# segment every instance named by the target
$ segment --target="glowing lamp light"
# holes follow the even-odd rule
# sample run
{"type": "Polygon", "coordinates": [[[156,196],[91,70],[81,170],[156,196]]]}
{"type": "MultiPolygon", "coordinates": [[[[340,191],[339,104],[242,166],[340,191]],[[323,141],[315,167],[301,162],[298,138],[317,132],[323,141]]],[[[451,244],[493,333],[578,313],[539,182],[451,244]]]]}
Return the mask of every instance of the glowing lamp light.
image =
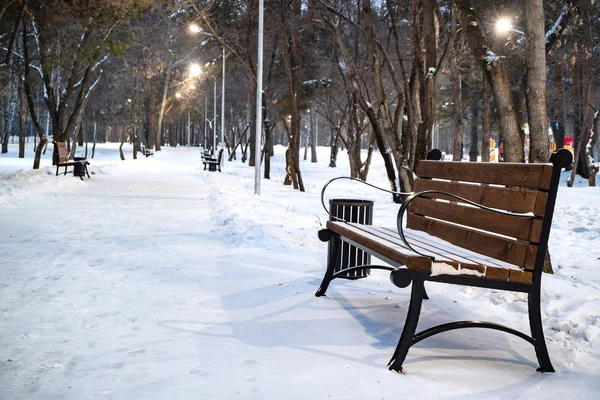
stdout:
{"type": "Polygon", "coordinates": [[[195,63],[190,65],[189,70],[190,76],[195,77],[199,76],[201,73],[201,66],[198,64],[195,63]]]}
{"type": "Polygon", "coordinates": [[[194,33],[198,33],[202,32],[202,28],[199,28],[201,27],[194,23],[189,26],[189,30],[194,33]]]}
{"type": "Polygon", "coordinates": [[[510,31],[514,30],[513,26],[509,18],[500,18],[496,23],[496,31],[500,33],[506,33],[510,31]]]}

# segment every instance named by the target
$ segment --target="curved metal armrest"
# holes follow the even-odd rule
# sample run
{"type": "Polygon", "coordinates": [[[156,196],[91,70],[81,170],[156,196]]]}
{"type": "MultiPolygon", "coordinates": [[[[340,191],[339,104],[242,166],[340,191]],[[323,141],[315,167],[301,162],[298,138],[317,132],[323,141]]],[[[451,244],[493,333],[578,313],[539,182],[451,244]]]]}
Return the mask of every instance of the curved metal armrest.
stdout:
{"type": "Polygon", "coordinates": [[[421,253],[413,248],[407,241],[404,234],[402,223],[404,216],[412,201],[427,194],[442,194],[446,196],[451,197],[465,203],[476,207],[482,209],[496,213],[509,216],[526,217],[530,218],[531,214],[515,213],[494,209],[450,193],[438,190],[424,190],[426,191],[416,192],[411,194],[403,201],[397,216],[397,227],[400,238],[409,249],[419,255],[429,258],[433,261],[435,261],[435,257],[421,253]]]}
{"type": "Polygon", "coordinates": [[[324,197],[325,192],[328,186],[336,180],[345,179],[359,182],[363,184],[384,192],[397,195],[404,196],[410,196],[414,192],[398,192],[385,189],[366,182],[362,180],[356,178],[348,177],[336,177],[327,182],[323,187],[321,193],[321,203],[323,208],[330,218],[331,219],[342,222],[347,222],[345,220],[331,214],[325,204],[324,197]]]}

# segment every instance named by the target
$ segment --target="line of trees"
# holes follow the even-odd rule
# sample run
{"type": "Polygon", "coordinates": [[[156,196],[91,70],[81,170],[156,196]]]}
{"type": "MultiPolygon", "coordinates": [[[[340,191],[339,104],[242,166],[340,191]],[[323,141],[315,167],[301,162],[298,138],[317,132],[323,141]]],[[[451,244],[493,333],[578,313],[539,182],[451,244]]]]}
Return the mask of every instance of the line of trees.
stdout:
{"type": "Polygon", "coordinates": [[[0,7],[0,139],[6,152],[9,135],[23,137],[28,125],[34,127],[37,137],[35,168],[50,136],[56,141],[70,141],[74,146],[105,140],[133,143],[135,151],[147,146],[159,151],[162,145],[211,145],[210,135],[219,132],[220,118],[212,111],[215,82],[221,79],[222,51],[225,47],[227,84],[225,113],[226,140],[231,160],[241,148],[243,160],[254,166],[257,154],[264,158],[266,179],[270,177],[270,158],[275,143],[287,145],[285,183],[303,192],[300,149],[311,147],[311,161],[316,162],[316,145],[331,146],[330,166],[335,168],[338,148],[347,148],[351,176],[367,179],[372,157],[382,157],[391,190],[410,191],[414,169],[430,148],[438,146],[458,160],[465,149],[471,160],[489,161],[490,138],[502,144],[504,161],[548,162],[552,142],[563,148],[566,137],[572,137],[575,161],[569,185],[577,173],[595,185],[598,114],[600,107],[599,73],[600,7],[592,0],[499,0],[492,3],[482,0],[265,0],[266,19],[264,55],[263,149],[254,149],[258,0],[213,1],[205,0],[50,1],[12,0],[0,7]],[[203,69],[202,79],[190,80],[188,66],[198,61],[203,69]],[[502,19],[509,19],[508,29],[500,33],[496,28],[502,19]],[[193,36],[187,27],[195,22],[203,31],[193,36]]]}

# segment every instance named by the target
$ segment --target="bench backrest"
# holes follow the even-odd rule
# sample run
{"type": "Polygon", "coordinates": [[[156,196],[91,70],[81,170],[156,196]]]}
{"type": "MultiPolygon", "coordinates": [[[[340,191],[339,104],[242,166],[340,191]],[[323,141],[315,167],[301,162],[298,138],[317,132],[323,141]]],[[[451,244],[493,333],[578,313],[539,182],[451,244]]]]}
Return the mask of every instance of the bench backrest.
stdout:
{"type": "Polygon", "coordinates": [[[55,145],[57,149],[59,162],[65,162],[69,160],[69,151],[68,151],[66,142],[55,142],[55,145]]]}
{"type": "Polygon", "coordinates": [[[543,265],[561,170],[572,162],[572,155],[568,150],[562,149],[552,154],[551,164],[450,162],[425,160],[419,162],[413,191],[435,190],[444,191],[494,209],[515,213],[528,213],[528,216],[509,216],[474,207],[451,197],[436,193],[429,194],[426,198],[417,198],[411,203],[407,219],[408,228],[422,231],[472,251],[522,267],[528,270],[541,269],[543,265]]]}

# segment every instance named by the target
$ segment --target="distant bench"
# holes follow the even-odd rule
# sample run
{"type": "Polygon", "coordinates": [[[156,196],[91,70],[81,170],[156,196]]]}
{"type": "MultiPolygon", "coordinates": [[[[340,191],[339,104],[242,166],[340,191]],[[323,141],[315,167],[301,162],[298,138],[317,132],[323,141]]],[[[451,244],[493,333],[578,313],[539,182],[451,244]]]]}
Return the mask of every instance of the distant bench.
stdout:
{"type": "Polygon", "coordinates": [[[572,164],[572,154],[567,150],[561,149],[551,154],[551,164],[449,162],[438,161],[442,154],[434,149],[427,160],[419,161],[414,190],[404,201],[399,210],[395,230],[334,220],[327,222],[327,228],[319,231],[319,239],[330,242],[332,256],[323,280],[315,296],[323,296],[331,280],[352,270],[356,271],[367,268],[390,270],[393,284],[402,288],[412,285],[409,307],[402,335],[388,366],[391,370],[400,371],[410,347],[424,339],[439,333],[461,328],[489,328],[513,334],[531,343],[534,347],[540,367],[537,371],[554,372],[544,338],[540,309],[540,285],[559,182],[561,169],[572,164]],[[528,293],[528,310],[531,336],[495,323],[476,321],[459,321],[436,326],[415,334],[422,302],[426,297],[424,281],[430,281],[528,293]],[[341,242],[333,238],[339,238],[391,265],[389,266],[357,266],[334,272],[341,259],[341,242]],[[406,213],[406,229],[401,226],[406,213]]]}
{"type": "Polygon", "coordinates": [[[221,168],[220,167],[223,151],[223,149],[220,149],[217,158],[212,157],[204,152],[202,157],[203,159],[204,169],[205,171],[208,165],[209,171],[214,171],[219,170],[217,171],[221,172],[221,168]]]}
{"type": "Polygon", "coordinates": [[[148,148],[144,146],[141,152],[147,159],[149,156],[153,156],[154,152],[148,148]]]}
{"type": "Polygon", "coordinates": [[[90,163],[84,158],[80,158],[74,157],[73,161],[69,157],[69,152],[67,148],[67,144],[64,142],[54,142],[57,153],[56,175],[60,174],[59,173],[59,168],[64,167],[64,175],[70,172],[77,176],[82,180],[85,175],[90,178],[87,167],[90,163]],[[67,167],[73,166],[73,171],[67,171],[67,167]]]}

